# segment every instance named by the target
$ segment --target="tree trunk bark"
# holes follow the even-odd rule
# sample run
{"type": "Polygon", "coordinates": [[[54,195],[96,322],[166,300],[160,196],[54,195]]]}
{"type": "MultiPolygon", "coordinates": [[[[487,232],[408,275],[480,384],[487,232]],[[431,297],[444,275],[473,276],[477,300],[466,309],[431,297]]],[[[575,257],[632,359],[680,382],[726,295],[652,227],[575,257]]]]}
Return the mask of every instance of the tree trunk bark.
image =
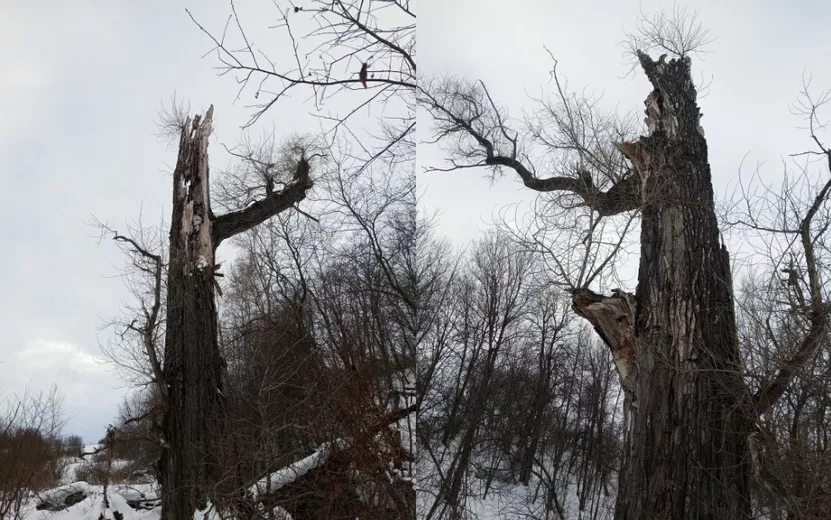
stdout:
{"type": "Polygon", "coordinates": [[[159,481],[162,487],[162,520],[192,520],[194,511],[205,506],[213,493],[220,474],[214,442],[223,435],[225,417],[222,378],[224,363],[220,353],[215,298],[215,251],[224,240],[251,229],[302,201],[313,184],[310,175],[310,164],[302,149],[291,181],[280,191],[267,191],[266,196],[239,210],[216,216],[211,211],[209,186],[208,141],[211,131],[213,109],[212,105],[203,119],[198,116],[185,122],[181,132],[178,161],[173,176],[173,198],[168,265],[165,352],[163,373],[166,408],[162,426],[163,446],[158,468],[159,481]]]}
{"type": "Polygon", "coordinates": [[[213,271],[215,246],[212,239],[207,147],[211,129],[213,106],[201,121],[199,116],[187,121],[181,136],[178,160],[173,176],[173,210],[171,219],[164,370],[168,399],[163,425],[165,439],[160,463],[162,482],[162,520],[192,520],[195,510],[204,506],[207,501],[215,467],[211,441],[219,432],[222,422],[222,363],[218,343],[213,271]]]}
{"type": "Polygon", "coordinates": [[[534,395],[534,403],[529,422],[526,427],[530,434],[527,445],[521,453],[521,462],[519,478],[519,482],[524,485],[529,485],[532,474],[534,459],[538,449],[542,431],[544,411],[547,404],[551,375],[551,353],[544,343],[540,348],[538,363],[539,374],[534,395]]]}
{"type": "Polygon", "coordinates": [[[611,348],[626,395],[625,441],[615,516],[616,520],[667,519],[741,519],[750,517],[750,460],[747,439],[751,425],[747,411],[747,395],[741,376],[729,258],[726,248],[720,244],[706,142],[699,124],[700,116],[688,58],[655,61],[639,52],[639,60],[654,89],[645,102],[650,135],[618,146],[634,166],[642,181],[642,220],[639,280],[635,298],[620,292],[608,298],[583,290],[574,292],[574,309],[590,321],[611,348]]]}

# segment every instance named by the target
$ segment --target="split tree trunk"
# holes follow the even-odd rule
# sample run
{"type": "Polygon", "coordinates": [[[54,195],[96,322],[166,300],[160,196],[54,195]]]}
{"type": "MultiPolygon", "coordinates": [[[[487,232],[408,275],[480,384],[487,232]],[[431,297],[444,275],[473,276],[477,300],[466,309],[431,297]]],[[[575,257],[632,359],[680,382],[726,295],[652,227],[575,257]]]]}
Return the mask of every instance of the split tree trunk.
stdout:
{"type": "Polygon", "coordinates": [[[673,519],[706,520],[750,518],[750,464],[747,440],[751,425],[746,412],[746,395],[739,371],[740,363],[728,252],[720,243],[706,143],[699,122],[700,116],[688,58],[657,62],[639,52],[641,64],[654,89],[646,101],[649,135],[631,143],[620,143],[620,150],[630,159],[642,181],[642,221],[639,281],[635,297],[619,292],[609,298],[579,289],[573,296],[575,310],[590,321],[610,347],[626,394],[625,442],[615,516],[617,520],[673,519]]]}
{"type": "Polygon", "coordinates": [[[207,501],[215,467],[210,441],[222,423],[222,364],[217,337],[217,318],[213,290],[214,245],[212,240],[207,147],[211,129],[213,106],[201,121],[199,116],[187,122],[181,136],[178,161],[173,176],[173,206],[170,237],[164,370],[168,398],[163,427],[165,436],[161,462],[163,520],[191,520],[196,509],[204,506],[207,501]]]}
{"type": "Polygon", "coordinates": [[[213,444],[223,434],[224,416],[224,400],[222,386],[223,361],[220,353],[217,332],[217,316],[214,293],[215,251],[222,241],[252,228],[303,200],[313,184],[310,178],[310,166],[302,151],[291,180],[281,191],[268,190],[264,197],[239,210],[216,216],[210,209],[208,147],[213,111],[212,105],[202,120],[199,116],[186,122],[181,134],[177,164],[173,176],[173,204],[170,233],[164,372],[166,407],[163,423],[164,442],[159,465],[159,479],[162,486],[162,520],[192,520],[194,511],[205,506],[220,475],[213,444]]]}

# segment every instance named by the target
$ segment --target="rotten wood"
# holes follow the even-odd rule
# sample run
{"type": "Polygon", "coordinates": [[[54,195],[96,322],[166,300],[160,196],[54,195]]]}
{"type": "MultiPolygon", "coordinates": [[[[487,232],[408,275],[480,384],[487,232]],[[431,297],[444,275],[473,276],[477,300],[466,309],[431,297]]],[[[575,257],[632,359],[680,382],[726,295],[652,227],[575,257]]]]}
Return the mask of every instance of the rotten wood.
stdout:
{"type": "Polygon", "coordinates": [[[634,324],[635,320],[635,302],[634,295],[618,290],[613,291],[612,296],[604,296],[584,288],[572,291],[573,310],[592,324],[597,333],[610,349],[622,388],[632,396],[634,402],[635,381],[637,377],[637,370],[635,350],[634,324]]]}
{"type": "Polygon", "coordinates": [[[303,200],[312,183],[307,160],[301,156],[293,181],[282,190],[270,193],[247,208],[216,217],[211,209],[208,149],[208,139],[211,132],[213,109],[212,105],[203,118],[196,116],[184,124],[180,137],[179,154],[173,177],[173,204],[170,233],[165,351],[163,367],[166,403],[163,425],[162,453],[159,465],[159,474],[162,487],[162,520],[192,520],[194,511],[205,506],[222,475],[212,442],[221,437],[224,420],[224,400],[222,374],[224,363],[219,351],[216,301],[216,249],[222,241],[252,228],[303,200]]]}

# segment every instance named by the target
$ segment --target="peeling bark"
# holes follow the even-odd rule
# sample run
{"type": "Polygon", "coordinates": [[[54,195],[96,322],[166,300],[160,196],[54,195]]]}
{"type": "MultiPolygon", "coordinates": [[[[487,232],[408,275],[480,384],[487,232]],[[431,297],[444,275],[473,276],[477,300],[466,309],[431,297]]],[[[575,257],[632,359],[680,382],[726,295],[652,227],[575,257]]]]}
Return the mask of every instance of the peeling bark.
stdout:
{"type": "Polygon", "coordinates": [[[187,122],[181,137],[178,162],[174,172],[174,193],[170,237],[170,249],[164,370],[168,399],[163,425],[165,436],[161,462],[163,520],[191,519],[194,511],[207,501],[216,461],[211,456],[210,439],[221,423],[222,397],[221,360],[217,338],[217,322],[213,290],[213,268],[214,252],[211,233],[207,144],[212,122],[212,106],[202,121],[198,116],[187,122]]]}
{"type": "Polygon", "coordinates": [[[639,52],[639,60],[654,89],[645,102],[649,134],[632,143],[618,145],[640,176],[642,221],[639,281],[633,306],[621,293],[611,297],[575,295],[575,307],[595,326],[612,349],[624,386],[633,395],[628,404],[623,465],[620,473],[616,519],[737,519],[750,517],[750,462],[747,438],[752,426],[747,414],[747,394],[739,372],[740,364],[728,254],[719,237],[706,141],[698,130],[700,117],[688,57],[659,63],[639,52]],[[613,320],[624,310],[634,308],[633,330],[613,320]]]}
{"type": "Polygon", "coordinates": [[[222,240],[252,228],[304,199],[312,184],[307,160],[301,156],[293,181],[283,190],[271,193],[247,208],[216,217],[210,208],[208,146],[213,110],[212,106],[202,120],[198,115],[185,123],[180,140],[178,161],[173,175],[173,204],[170,234],[165,351],[163,374],[167,400],[163,426],[163,447],[158,469],[162,488],[162,520],[192,520],[194,511],[205,506],[220,476],[212,444],[221,434],[224,421],[224,402],[222,378],[223,361],[220,354],[217,332],[217,313],[214,294],[215,252],[222,240]]]}
{"type": "Polygon", "coordinates": [[[610,348],[622,387],[629,397],[634,398],[634,385],[637,378],[637,370],[635,350],[634,324],[635,318],[635,304],[633,295],[620,291],[614,291],[613,295],[609,297],[598,294],[586,289],[579,289],[572,292],[573,309],[576,313],[590,322],[594,327],[597,333],[610,348]]]}

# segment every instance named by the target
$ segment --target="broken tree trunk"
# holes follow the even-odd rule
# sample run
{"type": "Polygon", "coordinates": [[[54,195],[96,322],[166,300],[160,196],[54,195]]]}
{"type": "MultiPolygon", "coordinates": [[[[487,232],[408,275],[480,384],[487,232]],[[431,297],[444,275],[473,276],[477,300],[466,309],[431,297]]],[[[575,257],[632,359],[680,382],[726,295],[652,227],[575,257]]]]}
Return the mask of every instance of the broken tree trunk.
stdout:
{"type": "Polygon", "coordinates": [[[222,396],[222,364],[217,337],[217,320],[213,289],[214,244],[212,240],[209,196],[208,139],[211,129],[213,106],[201,121],[199,116],[187,121],[181,135],[178,161],[173,174],[173,206],[170,235],[164,370],[168,399],[163,425],[165,436],[161,461],[162,515],[165,520],[190,520],[195,510],[207,502],[215,462],[211,456],[210,438],[221,424],[222,396]]]}
{"type": "Polygon", "coordinates": [[[224,418],[222,383],[223,361],[220,354],[217,333],[217,316],[214,295],[215,250],[223,240],[252,228],[304,199],[307,190],[312,187],[307,159],[301,155],[291,182],[283,190],[269,193],[246,208],[215,217],[210,209],[208,146],[213,110],[212,106],[202,119],[198,116],[186,122],[181,134],[177,164],[173,176],[173,203],[170,233],[164,371],[166,405],[163,426],[163,448],[159,466],[159,476],[162,487],[162,520],[192,520],[195,510],[205,506],[219,475],[212,442],[221,435],[224,418]]]}
{"type": "Polygon", "coordinates": [[[574,309],[593,324],[612,351],[626,397],[625,441],[615,516],[616,520],[677,519],[738,519],[750,517],[750,463],[747,439],[751,427],[746,408],[747,395],[741,377],[731,278],[728,253],[720,242],[706,142],[699,126],[700,115],[688,58],[655,61],[639,52],[639,60],[654,89],[646,101],[649,135],[619,146],[640,176],[642,221],[639,281],[635,297],[619,292],[609,298],[579,289],[573,295],[574,309]]]}

